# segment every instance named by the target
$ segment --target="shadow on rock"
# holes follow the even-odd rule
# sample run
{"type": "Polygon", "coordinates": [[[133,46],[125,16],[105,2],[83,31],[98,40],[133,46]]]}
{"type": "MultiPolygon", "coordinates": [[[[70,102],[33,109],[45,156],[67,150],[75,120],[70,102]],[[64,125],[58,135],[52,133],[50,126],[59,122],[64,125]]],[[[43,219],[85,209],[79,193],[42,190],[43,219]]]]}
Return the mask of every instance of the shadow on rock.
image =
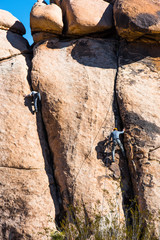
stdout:
{"type": "Polygon", "coordinates": [[[127,43],[126,40],[122,40],[120,43],[119,54],[120,60],[120,64],[121,66],[133,63],[143,59],[146,63],[147,67],[148,66],[152,64],[148,62],[146,58],[148,57],[155,58],[160,57],[160,48],[158,42],[153,44],[153,43],[135,42],[127,43]]]}
{"type": "Polygon", "coordinates": [[[108,140],[107,139],[99,142],[98,142],[96,147],[95,148],[95,149],[97,153],[97,159],[101,159],[107,168],[108,167],[112,164],[111,158],[111,154],[110,147],[108,140]]]}
{"type": "MultiPolygon", "coordinates": [[[[132,112],[126,112],[124,118],[125,116],[124,120],[125,118],[126,125],[129,124],[131,125],[132,124],[135,126],[137,126],[141,129],[146,132],[146,134],[152,138],[153,140],[156,136],[156,134],[160,134],[160,127],[158,126],[154,123],[150,122],[146,120],[142,117],[136,113],[131,111],[132,112]]],[[[137,127],[137,131],[139,131],[139,132],[135,134],[140,134],[140,132],[137,127]]],[[[142,145],[145,145],[145,141],[144,139],[144,144],[142,145]]]]}
{"type": "MultiPolygon", "coordinates": [[[[103,22],[106,18],[106,20],[110,18],[112,19],[112,24],[114,27],[113,13],[113,7],[110,3],[107,8],[105,10],[101,18],[101,19],[98,24],[102,25],[100,24],[102,23],[103,25],[103,22]]],[[[106,32],[108,31],[107,29],[106,32]]],[[[108,0],[107,2],[109,2],[108,0]]]]}
{"type": "MultiPolygon", "coordinates": [[[[13,227],[11,227],[9,235],[9,240],[23,240],[24,238],[24,236],[22,234],[18,233],[18,231],[13,227]]],[[[29,238],[27,239],[32,239],[30,235],[26,236],[29,238]]]]}
{"type": "Polygon", "coordinates": [[[91,39],[83,38],[85,39],[81,39],[76,42],[74,47],[72,50],[71,55],[73,59],[74,59],[81,64],[86,66],[95,67],[106,69],[117,69],[117,60],[115,52],[116,44],[116,40],[112,39],[109,41],[108,41],[105,39],[91,39]],[[108,57],[106,57],[106,52],[108,55],[108,57]]]}
{"type": "Polygon", "coordinates": [[[55,208],[55,212],[58,217],[59,212],[60,214],[59,208],[59,204],[57,196],[59,195],[56,187],[56,183],[54,177],[53,161],[53,157],[51,152],[49,146],[47,135],[44,124],[42,119],[41,112],[38,112],[36,115],[37,125],[37,129],[39,137],[41,147],[45,165],[45,170],[48,177],[49,185],[51,196],[53,200],[55,208]]]}
{"type": "MultiPolygon", "coordinates": [[[[24,51],[27,52],[31,49],[30,48],[28,41],[24,38],[22,36],[22,32],[23,24],[17,21],[16,20],[15,24],[12,25],[7,32],[7,39],[13,47],[21,51],[22,51],[22,47],[24,51]],[[19,29],[21,30],[18,30],[19,29]]],[[[25,33],[25,29],[23,29],[23,34],[25,33]]]]}
{"type": "MultiPolygon", "coordinates": [[[[6,224],[2,224],[2,232],[3,240],[8,240],[6,239],[13,240],[22,240],[24,239],[24,235],[23,235],[19,233],[18,233],[17,229],[13,227],[8,225],[5,223],[6,224]],[[9,238],[7,237],[8,235],[8,231],[9,233],[9,238]]],[[[31,239],[31,235],[30,237],[28,236],[27,240],[28,238],[28,240],[31,239]]]]}
{"type": "Polygon", "coordinates": [[[34,114],[33,107],[34,104],[33,103],[32,98],[29,97],[25,97],[24,100],[24,105],[28,107],[29,111],[33,114],[34,114]]]}

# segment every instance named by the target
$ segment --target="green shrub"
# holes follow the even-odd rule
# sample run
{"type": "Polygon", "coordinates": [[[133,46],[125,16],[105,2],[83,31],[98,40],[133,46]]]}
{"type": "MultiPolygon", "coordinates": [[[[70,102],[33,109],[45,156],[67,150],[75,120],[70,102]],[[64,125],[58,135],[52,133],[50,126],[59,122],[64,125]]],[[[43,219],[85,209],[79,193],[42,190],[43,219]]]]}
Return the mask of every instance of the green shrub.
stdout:
{"type": "Polygon", "coordinates": [[[51,236],[50,234],[52,240],[63,240],[65,238],[65,234],[63,232],[55,231],[56,232],[51,232],[51,236]]]}
{"type": "MultiPolygon", "coordinates": [[[[125,213],[125,221],[120,220],[120,213],[116,207],[112,204],[110,204],[110,212],[105,215],[98,211],[100,208],[100,203],[96,205],[95,211],[91,213],[92,217],[89,217],[85,208],[85,204],[79,204],[75,207],[72,206],[68,207],[68,211],[67,215],[63,219],[60,224],[60,228],[54,231],[48,228],[44,228],[40,235],[44,235],[49,240],[156,240],[160,239],[160,235],[155,237],[155,230],[154,221],[147,211],[143,212],[140,211],[137,204],[135,199],[130,206],[126,207],[127,211],[125,213]],[[117,209],[117,212],[114,210],[117,209]]],[[[54,219],[49,216],[50,222],[54,222],[54,219]]],[[[156,214],[160,217],[160,211],[156,214]]]]}
{"type": "Polygon", "coordinates": [[[80,240],[154,240],[159,239],[154,236],[154,225],[152,219],[148,217],[150,223],[147,225],[142,216],[140,212],[138,208],[134,206],[134,208],[130,208],[130,215],[132,219],[131,224],[127,227],[125,222],[120,222],[120,217],[112,211],[110,212],[110,216],[104,216],[102,217],[100,213],[98,214],[95,213],[94,218],[91,219],[87,216],[82,207],[76,207],[71,206],[69,209],[69,213],[66,218],[63,219],[61,223],[61,228],[62,232],[59,236],[62,238],[56,238],[52,234],[51,239],[80,240]],[[62,233],[62,237],[61,236],[62,233]]]}

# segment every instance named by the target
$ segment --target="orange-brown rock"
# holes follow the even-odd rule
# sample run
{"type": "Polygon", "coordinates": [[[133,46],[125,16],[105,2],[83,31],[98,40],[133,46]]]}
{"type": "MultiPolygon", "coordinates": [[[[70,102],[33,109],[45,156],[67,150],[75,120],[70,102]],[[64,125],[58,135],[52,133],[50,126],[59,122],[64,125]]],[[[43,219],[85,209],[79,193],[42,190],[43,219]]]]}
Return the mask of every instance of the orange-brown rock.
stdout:
{"type": "Polygon", "coordinates": [[[37,41],[43,40],[43,32],[46,33],[56,34],[57,35],[62,34],[63,23],[62,18],[62,13],[61,8],[56,5],[57,4],[46,5],[46,4],[42,2],[38,2],[36,3],[35,3],[31,11],[30,16],[30,24],[31,30],[33,37],[34,41],[39,42],[37,41]],[[34,38],[35,33],[36,33],[36,37],[34,38]]]}
{"type": "Polygon", "coordinates": [[[143,43],[149,39],[159,40],[159,0],[143,0],[139,2],[135,0],[116,0],[114,8],[116,26],[119,35],[130,41],[143,37],[143,41],[128,43],[124,40],[120,44],[113,38],[104,39],[87,37],[74,40],[61,40],[57,38],[62,32],[63,25],[61,7],[63,12],[64,26],[63,32],[71,36],[75,36],[105,31],[112,27],[112,6],[102,0],[85,1],[73,0],[51,0],[51,5],[46,5],[43,0],[38,0],[31,10],[31,22],[32,32],[35,43],[44,41],[34,45],[31,76],[30,75],[32,54],[26,40],[21,36],[24,32],[21,24],[15,24],[17,20],[13,16],[7,21],[6,16],[2,10],[0,21],[0,102],[1,106],[0,119],[0,192],[1,198],[0,217],[0,239],[48,240],[44,228],[55,228],[55,223],[50,223],[50,217],[56,218],[59,213],[62,217],[63,212],[59,210],[59,204],[63,204],[63,210],[68,210],[68,204],[80,204],[90,218],[96,207],[102,215],[106,215],[112,221],[114,216],[123,219],[125,214],[127,224],[132,222],[127,219],[135,196],[138,201],[140,213],[151,226],[153,221],[155,229],[155,233],[160,236],[159,230],[160,196],[159,182],[160,176],[159,158],[160,154],[160,97],[159,90],[160,68],[160,45],[156,43],[143,43]],[[115,126],[121,128],[126,127],[123,139],[127,158],[123,158],[119,150],[116,151],[116,160],[114,164],[111,160],[111,145],[107,145],[108,141],[107,137],[115,126]],[[42,111],[33,116],[31,100],[23,96],[30,93],[30,79],[32,84],[32,88],[40,92],[42,99],[42,111]],[[58,185],[55,191],[54,176],[58,185]],[[45,236],[37,233],[44,232],[45,236]],[[56,195],[58,191],[58,203],[56,195]]]}
{"type": "Polygon", "coordinates": [[[22,35],[26,33],[25,27],[23,25],[20,21],[9,12],[4,10],[0,9],[0,29],[8,30],[19,34],[22,35]]]}
{"type": "Polygon", "coordinates": [[[142,1],[136,0],[116,0],[115,4],[114,5],[114,16],[115,24],[118,34],[129,41],[132,41],[141,37],[144,36],[150,39],[154,39],[158,41],[160,41],[160,4],[159,0],[140,0],[142,1]]]}
{"type": "Polygon", "coordinates": [[[14,33],[10,31],[0,30],[0,40],[1,44],[0,53],[0,60],[3,60],[11,57],[14,56],[18,55],[22,53],[28,53],[29,44],[28,44],[27,40],[23,38],[23,37],[18,34],[14,33]]]}
{"type": "Polygon", "coordinates": [[[63,12],[64,20],[64,25],[65,29],[64,30],[67,34],[72,35],[83,35],[98,32],[102,32],[112,28],[113,27],[112,10],[112,5],[102,0],[87,0],[89,1],[81,0],[55,0],[55,3],[60,6],[61,6],[63,12]]]}
{"type": "Polygon", "coordinates": [[[50,216],[54,218],[55,212],[53,201],[50,192],[51,188],[53,194],[54,184],[52,170],[49,170],[49,162],[50,158],[48,146],[43,133],[43,125],[40,113],[36,116],[31,113],[31,101],[23,96],[30,93],[29,79],[29,75],[31,64],[31,53],[28,47],[28,42],[16,34],[9,31],[1,30],[1,47],[0,76],[0,103],[1,107],[0,118],[0,190],[1,201],[0,214],[0,239],[45,239],[48,237],[38,234],[38,232],[45,233],[44,228],[49,227],[55,228],[55,224],[50,222],[50,216]],[[52,184],[49,189],[49,183],[52,184]]]}
{"type": "MultiPolygon", "coordinates": [[[[125,164],[123,159],[109,167],[106,168],[103,162],[104,158],[100,156],[104,149],[100,151],[102,143],[109,134],[114,126],[114,114],[112,109],[114,86],[114,81],[117,68],[116,54],[115,53],[116,41],[112,39],[107,40],[97,39],[93,40],[85,38],[66,42],[65,41],[53,40],[47,41],[40,45],[35,45],[34,50],[34,55],[32,63],[32,73],[31,75],[33,88],[40,91],[42,96],[42,113],[48,136],[49,144],[54,157],[53,159],[55,168],[55,176],[60,188],[64,209],[68,203],[74,204],[79,201],[85,207],[89,215],[98,204],[99,210],[109,213],[111,209],[116,212],[118,207],[120,208],[120,217],[123,217],[122,202],[122,193],[120,187],[120,181],[122,172],[125,164]],[[110,207],[112,203],[114,208],[110,207]]],[[[127,180],[125,186],[126,192],[130,190],[127,180]]],[[[110,166],[111,164],[110,153],[107,158],[110,166]]]]}
{"type": "Polygon", "coordinates": [[[129,162],[129,166],[135,194],[137,196],[140,209],[145,218],[149,216],[149,226],[152,226],[151,215],[155,224],[158,236],[160,234],[159,229],[160,197],[160,189],[159,185],[160,175],[160,166],[159,162],[160,150],[160,95],[159,90],[160,68],[160,44],[129,43],[131,44],[122,44],[120,48],[120,63],[117,82],[117,91],[120,109],[120,111],[124,125],[126,128],[125,141],[125,145],[129,162]]]}

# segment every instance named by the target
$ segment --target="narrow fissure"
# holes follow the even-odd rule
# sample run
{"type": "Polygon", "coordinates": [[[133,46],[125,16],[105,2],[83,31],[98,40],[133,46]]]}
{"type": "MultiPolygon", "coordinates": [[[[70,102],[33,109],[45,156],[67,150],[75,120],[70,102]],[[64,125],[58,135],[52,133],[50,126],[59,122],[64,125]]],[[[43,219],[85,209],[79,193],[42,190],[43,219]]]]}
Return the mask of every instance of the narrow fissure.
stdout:
{"type": "MultiPolygon", "coordinates": [[[[131,211],[135,208],[135,196],[133,188],[133,186],[129,169],[127,155],[125,158],[122,156],[120,156],[119,163],[120,172],[121,178],[121,189],[123,200],[123,207],[126,223],[127,226],[131,226],[132,224],[132,215],[131,211]]],[[[115,121],[115,127],[119,129],[117,130],[122,130],[123,128],[123,122],[121,118],[118,101],[117,98],[117,82],[119,67],[119,49],[120,41],[118,38],[117,45],[117,49],[116,47],[117,53],[116,51],[117,57],[117,70],[115,78],[114,86],[114,90],[113,109],[115,121]]],[[[123,139],[121,139],[122,141],[123,144],[123,139]]]]}
{"type": "Polygon", "coordinates": [[[37,129],[39,137],[43,155],[45,163],[45,170],[48,177],[50,192],[55,208],[55,222],[58,227],[62,218],[63,213],[64,215],[64,210],[62,205],[62,201],[60,191],[60,189],[54,175],[54,155],[53,155],[48,142],[48,138],[47,133],[41,112],[40,111],[37,115],[37,129]]]}

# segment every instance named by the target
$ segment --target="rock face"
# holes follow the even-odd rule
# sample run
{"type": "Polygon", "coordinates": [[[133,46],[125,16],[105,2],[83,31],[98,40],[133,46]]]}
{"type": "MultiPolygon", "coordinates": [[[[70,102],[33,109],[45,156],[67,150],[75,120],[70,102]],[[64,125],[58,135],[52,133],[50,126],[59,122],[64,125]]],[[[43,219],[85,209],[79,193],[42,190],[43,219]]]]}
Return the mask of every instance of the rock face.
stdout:
{"type": "Polygon", "coordinates": [[[98,32],[102,32],[112,28],[113,27],[112,10],[112,5],[102,0],[87,0],[89,1],[81,0],[61,0],[63,1],[56,0],[55,3],[59,5],[62,9],[64,18],[64,24],[65,28],[64,31],[66,34],[73,35],[83,35],[98,32]]]}
{"type": "Polygon", "coordinates": [[[22,53],[28,53],[28,49],[29,45],[26,39],[25,39],[21,36],[18,34],[14,33],[10,31],[8,31],[0,30],[0,40],[3,45],[0,49],[0,60],[2,60],[10,58],[10,57],[18,55],[22,53]]]}
{"type": "Polygon", "coordinates": [[[92,217],[95,209],[101,214],[108,217],[112,221],[115,215],[122,220],[126,217],[127,224],[133,224],[128,219],[130,208],[133,204],[133,199],[137,198],[140,213],[149,225],[154,224],[155,233],[159,238],[160,191],[159,187],[160,171],[159,167],[160,145],[160,99],[159,90],[160,68],[160,5],[158,0],[110,0],[106,1],[100,0],[85,1],[81,0],[51,0],[51,5],[47,5],[43,0],[38,0],[31,10],[31,28],[34,40],[33,56],[27,41],[21,36],[25,33],[24,26],[14,17],[6,11],[0,10],[0,101],[1,105],[0,120],[0,192],[1,198],[0,217],[0,239],[7,240],[31,239],[36,240],[47,239],[45,228],[55,228],[55,223],[50,221],[50,217],[54,220],[64,214],[63,210],[68,211],[68,204],[80,205],[87,216],[92,217]],[[116,160],[114,164],[111,159],[111,147],[108,143],[108,137],[115,126],[121,130],[124,126],[126,130],[121,140],[124,144],[126,152],[126,159],[122,157],[120,150],[116,150],[116,160]],[[40,92],[42,99],[42,105],[41,112],[33,116],[31,100],[23,95],[29,94],[31,83],[33,89],[40,92]],[[114,3],[114,14],[115,26],[119,35],[126,40],[114,36],[102,39],[96,37],[101,32],[105,32],[113,27],[112,10],[112,5],[106,2],[114,3]],[[90,35],[90,37],[77,38],[83,35],[90,35]],[[66,37],[76,38],[75,40],[66,37]]]}
{"type": "Polygon", "coordinates": [[[160,4],[159,0],[140,0],[142,1],[134,0],[116,0],[114,6],[114,15],[115,25],[119,35],[129,41],[132,41],[141,37],[142,36],[160,41],[160,4]]]}
{"type": "Polygon", "coordinates": [[[0,98],[1,109],[0,116],[0,123],[1,127],[0,134],[0,194],[1,198],[0,217],[0,239],[45,239],[45,237],[39,236],[37,232],[44,232],[44,228],[50,226],[55,227],[54,223],[49,223],[49,216],[55,216],[54,206],[50,191],[54,184],[52,171],[49,171],[49,151],[43,130],[42,120],[40,114],[36,116],[31,113],[31,101],[24,99],[24,95],[30,93],[29,78],[29,70],[31,66],[31,60],[32,54],[28,47],[27,41],[17,34],[9,31],[1,30],[0,34],[1,38],[1,50],[0,73],[0,89],[1,87],[0,98]],[[49,188],[49,182],[53,185],[49,188]]]}
{"type": "MultiPolygon", "coordinates": [[[[125,142],[131,175],[135,193],[138,199],[138,202],[141,210],[145,215],[148,213],[152,215],[155,224],[157,228],[158,235],[159,237],[159,220],[160,204],[159,200],[160,192],[159,186],[160,172],[159,155],[160,157],[160,96],[159,92],[160,66],[160,48],[159,44],[154,44],[134,43],[130,44],[122,43],[120,49],[120,63],[117,81],[117,91],[120,109],[120,111],[125,128],[126,126],[125,142]]],[[[149,224],[151,224],[151,219],[149,219],[149,224]]]]}
{"type": "Polygon", "coordinates": [[[38,3],[35,3],[31,11],[30,16],[30,24],[34,41],[37,42],[45,38],[45,34],[49,33],[53,35],[58,35],[62,34],[63,23],[62,18],[62,12],[60,8],[56,4],[46,5],[45,3],[41,3],[37,2],[38,3]]]}
{"type": "MultiPolygon", "coordinates": [[[[67,204],[79,202],[83,203],[89,214],[92,212],[97,204],[100,211],[103,204],[104,212],[111,210],[111,202],[114,206],[114,211],[116,211],[119,204],[121,218],[123,214],[122,207],[122,194],[119,186],[121,175],[118,162],[115,163],[115,169],[108,168],[106,174],[106,169],[99,152],[100,143],[109,135],[114,125],[114,115],[112,107],[114,90],[114,81],[117,68],[116,56],[114,52],[116,47],[116,41],[112,39],[107,40],[97,39],[93,40],[85,38],[68,42],[56,40],[51,40],[34,47],[34,55],[32,63],[32,85],[35,90],[39,90],[42,96],[42,113],[48,136],[49,144],[54,157],[54,172],[56,179],[59,184],[64,208],[66,209],[67,204]]],[[[109,162],[110,164],[111,159],[109,154],[109,162]]]]}

